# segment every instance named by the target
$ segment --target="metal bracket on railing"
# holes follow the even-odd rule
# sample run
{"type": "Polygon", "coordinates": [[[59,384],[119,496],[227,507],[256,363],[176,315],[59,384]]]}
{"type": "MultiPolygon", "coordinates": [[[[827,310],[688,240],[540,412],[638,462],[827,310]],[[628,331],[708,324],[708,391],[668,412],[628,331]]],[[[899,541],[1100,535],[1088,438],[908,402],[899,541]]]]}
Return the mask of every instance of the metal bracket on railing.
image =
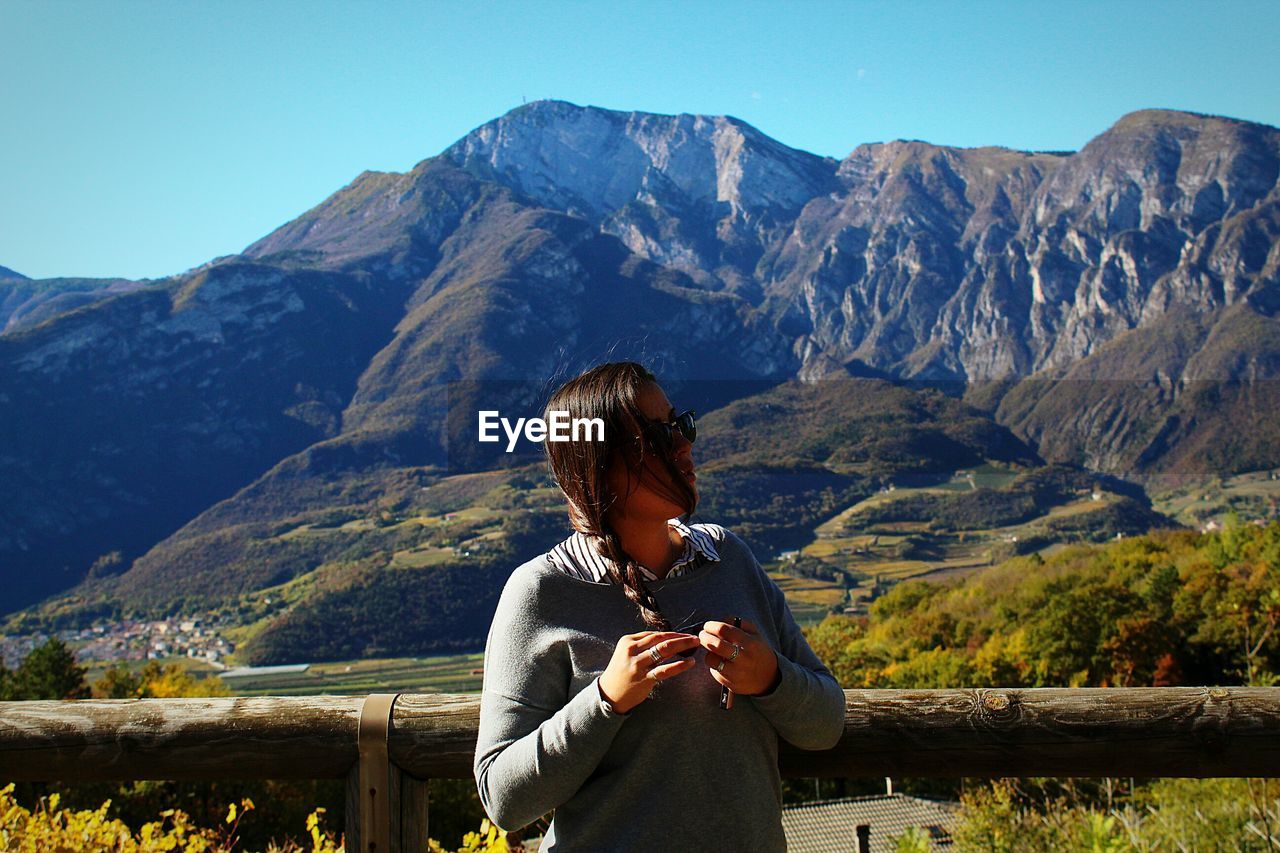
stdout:
{"type": "Polygon", "coordinates": [[[360,789],[359,818],[359,839],[365,853],[390,853],[392,821],[391,808],[391,766],[389,757],[388,738],[394,702],[401,693],[391,694],[369,694],[362,703],[358,731],[358,774],[360,789]]]}

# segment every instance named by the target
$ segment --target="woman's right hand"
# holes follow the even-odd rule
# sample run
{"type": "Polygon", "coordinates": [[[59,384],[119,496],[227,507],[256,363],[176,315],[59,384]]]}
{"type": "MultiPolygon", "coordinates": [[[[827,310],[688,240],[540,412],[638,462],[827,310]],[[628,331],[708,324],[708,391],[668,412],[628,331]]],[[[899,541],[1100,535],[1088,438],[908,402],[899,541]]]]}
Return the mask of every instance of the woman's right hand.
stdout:
{"type": "Polygon", "coordinates": [[[697,636],[678,632],[647,631],[622,636],[609,663],[599,680],[601,693],[619,713],[627,713],[646,699],[658,682],[678,675],[692,668],[696,664],[693,655],[670,663],[666,659],[673,655],[696,648],[701,644],[697,636]],[[655,660],[652,650],[656,650],[659,660],[655,660]]]}

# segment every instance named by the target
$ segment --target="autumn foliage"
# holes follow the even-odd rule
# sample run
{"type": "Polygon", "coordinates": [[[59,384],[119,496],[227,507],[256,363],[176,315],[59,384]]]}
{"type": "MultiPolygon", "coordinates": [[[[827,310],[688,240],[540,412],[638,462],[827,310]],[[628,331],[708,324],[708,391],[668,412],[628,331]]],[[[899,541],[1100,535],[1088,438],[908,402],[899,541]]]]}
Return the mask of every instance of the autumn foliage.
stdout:
{"type": "Polygon", "coordinates": [[[1240,523],[1232,517],[1221,531],[1199,534],[1189,530],[1161,531],[1105,544],[1070,546],[1047,558],[1033,555],[1013,559],[969,577],[945,583],[903,582],[872,604],[869,618],[831,616],[809,632],[810,643],[845,687],[942,688],[976,686],[1041,687],[1212,685],[1274,685],[1280,672],[1280,521],[1266,526],[1240,523]]]}

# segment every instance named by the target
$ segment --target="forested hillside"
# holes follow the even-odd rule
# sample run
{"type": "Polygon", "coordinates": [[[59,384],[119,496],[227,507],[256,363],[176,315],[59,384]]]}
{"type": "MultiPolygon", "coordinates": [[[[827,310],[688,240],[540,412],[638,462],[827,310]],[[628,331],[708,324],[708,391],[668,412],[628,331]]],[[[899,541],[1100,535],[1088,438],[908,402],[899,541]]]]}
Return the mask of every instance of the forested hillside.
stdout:
{"type": "Polygon", "coordinates": [[[1275,685],[1280,670],[1280,522],[1244,525],[1233,519],[1223,530],[1204,534],[1186,530],[1159,531],[1102,545],[1076,545],[1044,559],[1037,554],[1014,558],[982,572],[948,583],[903,582],[874,603],[867,618],[829,617],[809,635],[816,650],[846,687],[1076,686],[1275,685]]]}

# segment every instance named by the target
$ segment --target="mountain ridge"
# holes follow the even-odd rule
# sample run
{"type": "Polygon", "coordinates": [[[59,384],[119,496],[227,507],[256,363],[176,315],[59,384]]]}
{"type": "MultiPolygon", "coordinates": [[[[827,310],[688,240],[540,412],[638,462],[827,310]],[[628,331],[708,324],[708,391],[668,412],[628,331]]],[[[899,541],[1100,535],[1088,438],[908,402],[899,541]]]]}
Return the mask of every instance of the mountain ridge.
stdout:
{"type": "MultiPolygon", "coordinates": [[[[805,209],[789,209],[781,221],[747,221],[730,209],[724,219],[708,208],[690,211],[693,196],[655,166],[652,151],[603,186],[579,175],[574,191],[546,190],[546,156],[531,164],[529,153],[564,149],[564,116],[582,118],[611,140],[657,126],[670,138],[712,163],[706,137],[724,117],[664,116],[576,107],[565,102],[534,102],[482,126],[413,170],[448,159],[541,205],[582,216],[619,237],[632,252],[688,274],[700,286],[740,293],[779,325],[803,330],[792,349],[812,351],[819,364],[855,358],[889,371],[920,377],[986,379],[1034,370],[1082,357],[1102,338],[1159,316],[1173,300],[1193,298],[1216,306],[1246,297],[1267,305],[1274,299],[1240,278],[1228,258],[1218,265],[1227,284],[1214,290],[1195,269],[1176,269],[1181,250],[1192,244],[1191,265],[1220,249],[1216,232],[1205,234],[1205,215],[1216,210],[1228,218],[1254,212],[1273,219],[1274,210],[1254,210],[1263,197],[1249,185],[1236,194],[1230,168],[1222,187],[1205,177],[1190,208],[1171,197],[1179,175],[1135,175],[1151,186],[1108,187],[1123,171],[1085,187],[1081,176],[1104,162],[1136,156],[1120,144],[1159,119],[1184,128],[1232,129],[1238,143],[1266,147],[1262,157],[1260,186],[1275,189],[1276,130],[1267,125],[1165,110],[1134,111],[1073,155],[1038,154],[991,146],[967,149],[904,141],[860,145],[835,167],[834,180],[845,187],[837,209],[811,185],[805,209]],[[1080,223],[1096,216],[1109,204],[1119,219],[1147,209],[1132,238],[1118,224],[1096,236],[1081,234],[1080,223]],[[804,246],[806,236],[826,242],[819,253],[807,251],[808,268],[786,264],[789,243],[804,246]],[[879,241],[885,269],[851,269],[839,255],[857,251],[873,263],[879,241]],[[944,229],[931,234],[928,213],[938,202],[930,194],[949,187],[953,200],[942,197],[944,229]],[[891,227],[863,234],[868,217],[892,226],[903,215],[916,243],[891,227]],[[976,343],[956,333],[976,326],[1003,327],[1003,333],[976,343]],[[1157,212],[1183,216],[1183,234],[1160,223],[1153,234],[1150,221],[1157,212]],[[1001,161],[1011,180],[984,185],[978,174],[1001,161]],[[879,301],[898,304],[898,310],[868,322],[863,315],[879,301]],[[858,297],[841,310],[850,275],[863,277],[858,297]],[[1145,277],[1133,273],[1135,252],[1159,267],[1145,277]],[[958,282],[959,290],[942,297],[934,282],[958,282]],[[1018,340],[1012,322],[1043,341],[1018,340]],[[1117,304],[1116,292],[1127,287],[1137,296],[1117,304]],[[965,254],[971,253],[985,269],[966,268],[965,254]],[[837,277],[837,290],[827,295],[826,279],[837,277]],[[1026,292],[1011,286],[1017,280],[1031,281],[1026,292]],[[901,254],[907,270],[891,260],[901,254]],[[824,220],[815,232],[809,221],[824,220]]],[[[824,183],[835,160],[786,149],[815,169],[814,180],[824,183]]],[[[703,171],[698,200],[708,201],[714,165],[703,171]]],[[[1250,224],[1231,221],[1233,241],[1248,240],[1250,224]]],[[[397,181],[386,173],[364,173],[359,181],[397,181]]],[[[1239,257],[1242,247],[1228,245],[1224,254],[1239,257]]],[[[822,367],[806,366],[805,375],[821,375],[822,367]]],[[[768,138],[741,122],[753,139],[768,138]]],[[[262,240],[247,251],[258,255],[262,240]]]]}
{"type": "MultiPolygon", "coordinates": [[[[1116,477],[1157,478],[1222,432],[1193,428],[1173,397],[1159,399],[1165,426],[1115,428],[1152,405],[1148,396],[1079,400],[1054,384],[1075,364],[1095,375],[1158,383],[1274,378],[1277,364],[1271,339],[1280,305],[1280,130],[1253,123],[1144,110],[1124,117],[1074,154],[1024,152],[992,146],[964,149],[905,141],[859,144],[841,161],[791,149],[731,117],[660,116],[538,101],[486,124],[404,173],[366,171],[324,201],[234,255],[168,279],[72,305],[50,302],[38,322],[0,335],[0,430],[9,442],[0,470],[0,577],[32,579],[20,598],[64,588],[98,565],[109,575],[184,550],[196,573],[218,570],[192,543],[202,535],[232,541],[245,518],[280,521],[352,490],[371,501],[378,487],[366,472],[468,472],[503,463],[460,441],[475,425],[457,415],[480,403],[525,411],[550,380],[608,356],[653,362],[672,389],[701,380],[782,382],[868,374],[896,382],[1002,382],[982,403],[999,425],[1055,460],[1086,460],[1116,477]],[[1049,434],[1069,414],[1054,401],[1073,400],[1117,413],[1049,434]],[[1142,339],[1181,335],[1185,345],[1143,347],[1142,339]],[[1178,325],[1187,311],[1196,318],[1194,334],[1178,325]],[[99,409],[76,415],[90,397],[99,409]]],[[[1262,442],[1236,460],[1259,465],[1273,458],[1262,442]]],[[[1254,415],[1244,400],[1226,407],[1236,425],[1254,415]]],[[[1219,453],[1212,463],[1226,473],[1234,457],[1219,453]]],[[[254,583],[274,577],[268,562],[254,583]]]]}

